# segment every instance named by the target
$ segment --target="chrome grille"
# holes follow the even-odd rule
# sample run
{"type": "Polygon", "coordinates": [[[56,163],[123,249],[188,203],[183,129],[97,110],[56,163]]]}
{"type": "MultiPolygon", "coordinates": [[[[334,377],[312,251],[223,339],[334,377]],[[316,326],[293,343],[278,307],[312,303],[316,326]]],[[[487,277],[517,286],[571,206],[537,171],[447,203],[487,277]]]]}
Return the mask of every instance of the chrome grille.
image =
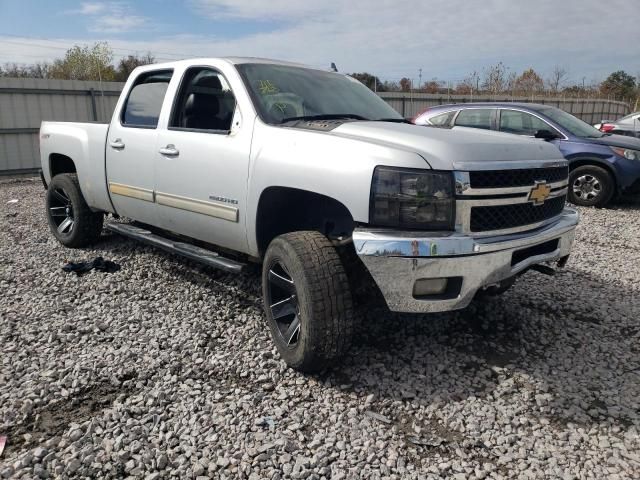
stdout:
{"type": "Polygon", "coordinates": [[[465,172],[455,172],[456,188],[456,230],[462,233],[478,235],[497,235],[521,232],[542,226],[561,214],[565,206],[568,181],[568,166],[555,162],[541,168],[537,165],[533,168],[510,169],[501,167],[513,166],[506,163],[495,163],[492,170],[476,170],[465,172]],[[530,197],[534,191],[539,195],[539,182],[549,188],[548,197],[542,202],[535,196],[530,197]],[[539,202],[535,205],[533,199],[539,202]]]}
{"type": "Polygon", "coordinates": [[[498,170],[476,171],[469,172],[470,186],[473,188],[504,188],[524,186],[533,186],[536,180],[544,180],[548,183],[553,183],[568,179],[568,166],[558,167],[514,170],[498,170]]]}
{"type": "Polygon", "coordinates": [[[561,213],[565,205],[566,196],[561,196],[546,201],[543,205],[537,206],[532,203],[524,203],[508,205],[488,206],[471,207],[470,228],[470,232],[482,232],[496,230],[509,229],[538,223],[553,217],[561,213]]]}

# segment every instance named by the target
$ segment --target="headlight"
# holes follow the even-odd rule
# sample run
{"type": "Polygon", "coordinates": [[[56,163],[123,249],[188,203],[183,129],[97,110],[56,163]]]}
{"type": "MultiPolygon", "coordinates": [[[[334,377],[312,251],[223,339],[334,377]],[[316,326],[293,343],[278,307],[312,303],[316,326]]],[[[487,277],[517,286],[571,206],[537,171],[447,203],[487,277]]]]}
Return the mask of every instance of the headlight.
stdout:
{"type": "Polygon", "coordinates": [[[407,169],[388,167],[376,167],[373,176],[370,201],[370,221],[371,225],[411,228],[429,230],[453,230],[455,205],[453,175],[449,172],[442,172],[418,169],[407,169]]]}
{"type": "Polygon", "coordinates": [[[618,147],[610,147],[615,153],[626,158],[630,160],[640,160],[640,151],[638,150],[626,149],[618,147]]]}

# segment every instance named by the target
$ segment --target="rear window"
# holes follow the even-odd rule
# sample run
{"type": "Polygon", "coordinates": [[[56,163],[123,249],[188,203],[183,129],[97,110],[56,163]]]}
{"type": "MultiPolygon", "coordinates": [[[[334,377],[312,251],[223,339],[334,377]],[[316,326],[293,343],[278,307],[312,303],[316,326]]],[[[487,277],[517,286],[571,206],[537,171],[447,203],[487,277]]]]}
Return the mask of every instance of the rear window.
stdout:
{"type": "Polygon", "coordinates": [[[121,120],[123,125],[131,127],[154,128],[157,126],[162,106],[164,99],[172,73],[171,71],[161,71],[140,75],[137,79],[130,91],[123,110],[121,120]]]}
{"type": "Polygon", "coordinates": [[[461,110],[456,119],[455,124],[456,126],[460,126],[484,129],[491,129],[491,118],[493,110],[491,109],[464,109],[466,110],[461,110]]]}

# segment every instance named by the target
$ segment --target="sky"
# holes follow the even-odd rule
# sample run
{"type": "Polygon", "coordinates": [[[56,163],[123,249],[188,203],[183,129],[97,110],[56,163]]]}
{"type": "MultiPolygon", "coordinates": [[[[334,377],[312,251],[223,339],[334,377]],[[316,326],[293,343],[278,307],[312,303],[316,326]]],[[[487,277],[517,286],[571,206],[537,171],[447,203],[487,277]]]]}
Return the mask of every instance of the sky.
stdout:
{"type": "Polygon", "coordinates": [[[635,76],[640,75],[640,0],[416,0],[412,1],[362,0],[134,0],[110,1],[40,0],[0,0],[0,62],[33,63],[62,57],[68,47],[103,41],[110,43],[116,57],[150,51],[159,61],[208,56],[254,56],[280,59],[327,67],[334,61],[341,72],[372,72],[384,80],[398,80],[404,76],[418,81],[421,68],[423,82],[434,78],[454,82],[500,61],[518,74],[531,66],[546,78],[557,65],[568,71],[568,83],[599,82],[611,72],[622,69],[635,76]]]}

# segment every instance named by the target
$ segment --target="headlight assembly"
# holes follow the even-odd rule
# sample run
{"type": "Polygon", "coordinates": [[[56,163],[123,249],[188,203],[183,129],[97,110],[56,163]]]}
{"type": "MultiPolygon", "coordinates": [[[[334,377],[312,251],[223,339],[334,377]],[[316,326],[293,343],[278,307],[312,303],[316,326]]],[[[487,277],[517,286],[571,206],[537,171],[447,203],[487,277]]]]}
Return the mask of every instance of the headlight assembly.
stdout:
{"type": "Polygon", "coordinates": [[[371,190],[370,205],[370,224],[378,226],[386,226],[415,229],[432,230],[454,230],[455,210],[454,185],[452,173],[419,169],[407,169],[391,167],[377,167],[374,171],[371,190]]]}
{"type": "Polygon", "coordinates": [[[615,153],[626,158],[630,160],[640,160],[640,151],[638,150],[627,149],[618,147],[610,147],[615,153]]]}

